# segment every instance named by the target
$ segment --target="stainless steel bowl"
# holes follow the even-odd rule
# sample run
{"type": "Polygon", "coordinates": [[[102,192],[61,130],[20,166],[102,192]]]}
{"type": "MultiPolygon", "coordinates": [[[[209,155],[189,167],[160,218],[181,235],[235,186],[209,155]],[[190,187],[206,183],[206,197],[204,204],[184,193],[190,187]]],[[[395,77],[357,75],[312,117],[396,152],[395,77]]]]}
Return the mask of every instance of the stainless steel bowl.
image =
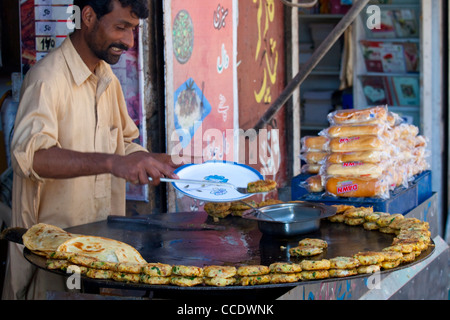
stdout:
{"type": "Polygon", "coordinates": [[[242,216],[245,218],[257,220],[258,222],[259,229],[262,233],[279,237],[289,237],[312,232],[318,230],[320,227],[320,220],[336,214],[336,208],[315,203],[307,202],[296,202],[294,203],[285,203],[266,206],[262,207],[257,210],[249,210],[242,216]]]}

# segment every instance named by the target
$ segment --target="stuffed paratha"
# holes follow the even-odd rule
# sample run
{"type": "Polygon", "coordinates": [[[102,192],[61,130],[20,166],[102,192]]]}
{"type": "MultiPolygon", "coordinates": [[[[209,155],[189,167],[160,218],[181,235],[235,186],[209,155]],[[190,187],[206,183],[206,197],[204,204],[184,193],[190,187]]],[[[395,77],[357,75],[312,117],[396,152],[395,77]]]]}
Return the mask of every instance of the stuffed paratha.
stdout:
{"type": "Polygon", "coordinates": [[[70,239],[61,244],[56,251],[77,253],[88,256],[94,257],[102,261],[115,262],[142,263],[146,263],[146,262],[137,250],[133,247],[123,242],[102,237],[92,236],[79,236],[70,239]]]}
{"type": "Polygon", "coordinates": [[[60,228],[55,226],[41,223],[35,225],[28,229],[26,233],[22,236],[23,243],[27,248],[37,254],[43,255],[45,256],[57,250],[60,245],[66,241],[74,238],[78,236],[67,232],[60,228]]]}

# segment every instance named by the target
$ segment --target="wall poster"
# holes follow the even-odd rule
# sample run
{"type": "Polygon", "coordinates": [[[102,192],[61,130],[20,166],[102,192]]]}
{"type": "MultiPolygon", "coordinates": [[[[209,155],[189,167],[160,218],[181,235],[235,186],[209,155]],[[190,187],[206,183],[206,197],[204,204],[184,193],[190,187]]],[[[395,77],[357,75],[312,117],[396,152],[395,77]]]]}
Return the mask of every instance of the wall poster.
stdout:
{"type": "MultiPolygon", "coordinates": [[[[281,1],[270,0],[239,1],[238,55],[236,60],[240,62],[238,69],[239,124],[241,129],[246,133],[251,133],[251,130],[284,90],[285,84],[284,5],[281,1]]],[[[239,158],[245,158],[245,163],[258,170],[265,178],[277,181],[278,187],[285,187],[289,182],[287,175],[287,141],[285,133],[286,123],[286,112],[283,106],[266,126],[258,132],[252,132],[258,136],[253,141],[249,140],[247,147],[240,146],[239,158]],[[251,151],[257,149],[256,153],[251,151]]],[[[275,195],[267,194],[267,198],[275,195]]]]}
{"type": "MultiPolygon", "coordinates": [[[[22,73],[25,74],[35,63],[41,59],[51,50],[59,46],[73,29],[75,25],[72,21],[74,15],[73,0],[20,0],[21,35],[22,73]]],[[[140,137],[138,143],[143,146],[147,146],[147,137],[145,119],[145,110],[143,98],[143,80],[144,76],[143,69],[142,38],[142,32],[137,31],[135,35],[135,47],[127,51],[121,58],[118,64],[111,66],[114,72],[120,81],[123,89],[128,108],[128,112],[140,130],[140,137]]],[[[127,200],[148,201],[148,186],[137,186],[127,183],[127,200]]]]}
{"type": "MultiPolygon", "coordinates": [[[[234,138],[234,130],[238,128],[237,117],[236,60],[237,0],[208,1],[200,0],[169,0],[164,2],[166,73],[166,110],[167,150],[169,154],[198,164],[210,160],[237,162],[236,145],[234,138]]],[[[176,194],[170,186],[168,197],[169,210],[195,211],[201,209],[203,202],[176,194]]]]}

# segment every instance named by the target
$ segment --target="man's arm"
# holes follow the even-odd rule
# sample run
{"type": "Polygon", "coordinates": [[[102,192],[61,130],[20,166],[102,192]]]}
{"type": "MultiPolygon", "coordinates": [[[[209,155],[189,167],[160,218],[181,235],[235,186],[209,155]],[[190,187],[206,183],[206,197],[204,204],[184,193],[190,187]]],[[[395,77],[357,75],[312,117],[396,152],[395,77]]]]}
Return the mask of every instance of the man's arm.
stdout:
{"type": "Polygon", "coordinates": [[[96,153],[85,153],[63,149],[56,147],[39,150],[34,154],[33,167],[34,171],[42,178],[57,179],[66,179],[84,176],[95,175],[109,173],[117,177],[122,178],[129,182],[136,184],[149,184],[148,178],[152,177],[154,185],[160,184],[160,177],[179,178],[172,172],[175,168],[168,155],[157,154],[153,154],[145,152],[137,152],[124,156],[112,154],[96,153]]]}

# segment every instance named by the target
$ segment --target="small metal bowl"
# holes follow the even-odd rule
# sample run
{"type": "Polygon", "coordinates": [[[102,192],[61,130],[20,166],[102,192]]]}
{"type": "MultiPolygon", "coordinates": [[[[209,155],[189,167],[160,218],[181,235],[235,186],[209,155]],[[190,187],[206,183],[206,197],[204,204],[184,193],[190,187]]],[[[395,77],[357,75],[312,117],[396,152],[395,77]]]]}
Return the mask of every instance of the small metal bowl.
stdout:
{"type": "Polygon", "coordinates": [[[297,202],[293,203],[285,203],[265,206],[257,209],[258,210],[249,210],[244,213],[243,217],[251,219],[257,220],[259,229],[262,233],[279,237],[288,237],[313,232],[319,229],[321,219],[332,216],[336,214],[336,208],[315,203],[307,202],[297,202]]]}

